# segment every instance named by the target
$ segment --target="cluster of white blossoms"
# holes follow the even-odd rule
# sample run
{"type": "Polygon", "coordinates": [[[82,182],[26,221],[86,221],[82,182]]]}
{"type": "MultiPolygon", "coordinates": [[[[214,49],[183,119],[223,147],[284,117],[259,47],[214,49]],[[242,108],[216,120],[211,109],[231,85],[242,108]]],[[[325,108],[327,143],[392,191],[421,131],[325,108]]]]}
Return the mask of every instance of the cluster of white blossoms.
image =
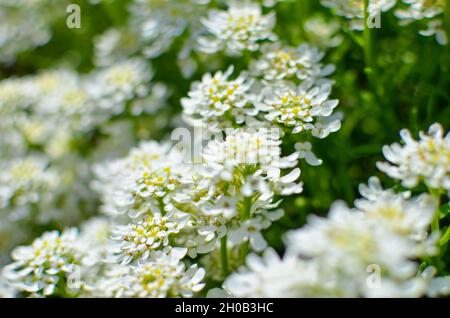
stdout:
{"type": "Polygon", "coordinates": [[[60,234],[56,231],[44,233],[41,237],[35,239],[31,245],[16,248],[12,253],[12,257],[14,262],[4,268],[3,274],[11,283],[13,287],[22,292],[27,293],[32,296],[66,295],[71,292],[67,283],[71,275],[75,275],[77,270],[79,270],[83,260],[83,251],[78,244],[78,231],[75,229],[69,229],[60,234]]]}
{"type": "MultiPolygon", "coordinates": [[[[407,130],[400,132],[405,145],[395,144],[382,148],[387,161],[377,167],[411,191],[384,189],[375,176],[358,188],[361,196],[351,208],[340,202],[333,205],[327,217],[311,216],[302,228],[287,233],[285,254],[281,257],[269,245],[272,225],[284,216],[282,201],[294,202],[303,191],[302,171],[323,163],[313,152],[313,140],[324,139],[341,128],[342,113],[337,112],[338,100],[333,98],[333,64],[326,64],[323,49],[337,47],[341,41],[338,24],[317,15],[302,22],[303,28],[286,31],[291,44],[281,42],[275,33],[276,11],[271,9],[281,0],[240,1],[216,0],[133,0],[129,1],[89,0],[85,6],[94,5],[115,24],[111,29],[97,28],[89,18],[85,25],[99,34],[93,43],[92,70],[82,74],[62,67],[75,58],[83,70],[86,54],[62,57],[53,69],[37,70],[41,63],[31,64],[32,75],[0,79],[0,297],[193,297],[206,295],[209,287],[223,284],[223,290],[211,289],[209,294],[237,297],[431,297],[450,294],[450,277],[435,277],[434,258],[450,239],[450,227],[440,227],[442,197],[450,194],[450,135],[437,123],[416,142],[407,130]],[[166,107],[170,92],[181,103],[182,115],[172,107],[166,107]],[[192,78],[201,72],[188,91],[176,77],[192,78]],[[313,43],[296,43],[297,32],[313,43]],[[120,23],[114,23],[122,9],[127,11],[120,23]],[[168,140],[167,130],[179,125],[168,140]],[[419,193],[424,183],[431,194],[419,193]]],[[[66,8],[60,0],[0,0],[0,63],[5,63],[0,75],[28,71],[19,53],[46,44],[59,17],[53,10],[54,4],[66,8]]],[[[396,15],[404,21],[431,20],[425,35],[435,34],[441,44],[446,43],[442,23],[444,1],[403,1],[396,15]]],[[[352,21],[352,28],[361,29],[364,17],[391,10],[400,0],[324,0],[320,3],[352,21]]]]}
{"type": "MultiPolygon", "coordinates": [[[[427,192],[413,198],[410,191],[397,193],[392,189],[383,189],[378,179],[372,176],[367,185],[363,184],[359,187],[362,198],[355,201],[355,208],[350,208],[340,202],[335,203],[330,210],[327,218],[311,216],[305,226],[286,235],[286,253],[281,259],[273,249],[267,249],[262,257],[252,254],[247,259],[247,266],[232,274],[223,284],[224,291],[216,290],[210,291],[210,296],[257,297],[420,297],[425,295],[433,297],[450,294],[450,277],[433,278],[437,270],[432,266],[419,268],[418,259],[426,259],[437,254],[440,247],[446,242],[439,240],[440,234],[432,225],[441,212],[436,207],[437,203],[427,192]]],[[[406,151],[400,162],[409,164],[412,160],[421,167],[419,171],[440,171],[442,162],[448,160],[448,152],[435,150],[444,145],[442,127],[435,123],[429,130],[432,137],[422,134],[422,139],[433,149],[424,151],[427,155],[422,157],[406,151]],[[428,162],[428,155],[432,156],[434,160],[428,162]]],[[[416,152],[419,143],[413,140],[405,130],[401,133],[408,145],[413,145],[416,152]]],[[[445,190],[446,184],[433,182],[433,190],[445,190]]],[[[416,186],[419,177],[415,176],[407,182],[406,186],[411,187],[416,186]]],[[[398,174],[393,174],[394,179],[408,180],[407,176],[403,178],[398,174]]],[[[399,145],[394,145],[395,151],[400,153],[404,149],[399,145]]],[[[444,169],[448,169],[447,161],[444,169]]]]}
{"type": "Polygon", "coordinates": [[[32,229],[38,225],[43,226],[55,222],[68,226],[78,224],[86,212],[95,208],[96,202],[95,194],[89,189],[89,183],[92,179],[90,167],[95,162],[127,151],[135,142],[135,131],[134,116],[148,117],[163,106],[168,96],[168,90],[164,84],[151,84],[152,72],[146,60],[135,58],[95,70],[85,75],[80,75],[72,71],[64,69],[49,70],[40,72],[35,75],[0,80],[0,167],[0,212],[2,220],[0,227],[0,259],[4,259],[11,248],[35,235],[32,229]]]}
{"type": "Polygon", "coordinates": [[[9,63],[14,62],[16,55],[26,50],[31,49],[46,44],[49,40],[51,36],[51,25],[55,19],[60,16],[63,11],[55,13],[55,4],[60,1],[50,0],[39,0],[35,1],[23,0],[3,0],[0,4],[0,63],[9,63]]]}
{"type": "Polygon", "coordinates": [[[185,117],[194,126],[203,125],[210,130],[223,129],[227,127],[270,127],[277,125],[289,132],[298,133],[305,131],[310,131],[314,137],[323,138],[340,129],[340,114],[333,112],[339,102],[330,98],[333,82],[327,78],[334,70],[334,65],[325,65],[321,62],[324,56],[323,52],[318,49],[307,44],[294,48],[276,42],[262,44],[257,57],[251,61],[249,71],[244,71],[233,78],[233,67],[228,68],[227,72],[218,72],[214,74],[205,74],[200,82],[196,82],[192,85],[187,97],[181,100],[185,117]]]}
{"type": "Polygon", "coordinates": [[[197,292],[201,291],[205,285],[201,282],[206,272],[202,268],[198,268],[196,264],[192,265],[186,269],[185,265],[181,260],[185,255],[188,249],[178,248],[161,251],[152,251],[151,255],[147,261],[142,263],[137,266],[130,266],[125,268],[121,271],[116,269],[115,274],[107,281],[109,289],[115,297],[154,298],[181,297],[191,297],[197,292]]]}
{"type": "Polygon", "coordinates": [[[379,162],[377,165],[380,170],[384,172],[392,178],[400,180],[404,186],[409,188],[414,187],[420,182],[424,182],[430,189],[437,190],[444,190],[450,192],[450,132],[444,136],[444,130],[440,124],[433,124],[429,129],[428,133],[421,132],[419,142],[414,139],[409,131],[405,129],[400,132],[404,145],[397,143],[383,148],[383,153],[388,162],[379,162]]]}
{"type": "Polygon", "coordinates": [[[272,31],[275,25],[275,17],[274,13],[270,13],[264,16],[260,5],[250,2],[245,2],[231,1],[227,11],[215,10],[210,11],[207,19],[201,21],[211,35],[199,38],[199,42],[202,51],[209,53],[214,53],[218,51],[223,50],[233,55],[240,54],[243,50],[255,51],[259,49],[261,40],[276,40],[276,36],[272,31]]]}
{"type": "Polygon", "coordinates": [[[295,167],[298,163],[298,154],[282,157],[281,152],[279,134],[271,134],[266,130],[256,130],[252,132],[237,130],[234,135],[228,135],[224,141],[210,141],[203,152],[201,164],[194,165],[176,148],[170,149],[167,144],[160,145],[155,142],[145,143],[130,152],[129,156],[114,162],[96,167],[98,181],[92,185],[100,192],[104,204],[102,210],[109,215],[120,217],[120,213],[126,213],[130,218],[131,223],[117,226],[113,231],[113,239],[119,242],[119,251],[116,260],[124,265],[149,258],[152,251],[164,249],[168,246],[187,248],[191,257],[213,251],[217,246],[218,240],[229,234],[231,243],[238,245],[247,241],[254,250],[261,250],[267,245],[260,231],[270,226],[271,222],[282,216],[281,211],[271,211],[280,203],[275,200],[275,195],[288,195],[302,192],[302,184],[296,182],[300,175],[300,169],[296,168],[285,174],[284,170],[295,167]]]}
{"type": "Polygon", "coordinates": [[[445,8],[445,0],[437,0],[433,1],[425,0],[368,0],[366,8],[363,0],[321,0],[321,4],[326,7],[333,9],[336,14],[344,17],[350,20],[350,28],[358,30],[364,29],[365,10],[367,10],[367,16],[372,18],[395,7],[395,14],[400,20],[400,24],[403,25],[416,21],[423,21],[426,25],[426,29],[419,32],[423,36],[435,36],[438,43],[442,45],[447,45],[448,41],[443,19],[445,8]]]}
{"type": "Polygon", "coordinates": [[[355,209],[350,209],[342,203],[336,203],[331,209],[327,218],[310,217],[306,226],[287,234],[285,255],[282,259],[272,249],[266,250],[262,259],[253,254],[247,258],[247,267],[231,275],[224,283],[225,292],[237,297],[412,297],[444,295],[450,293],[450,278],[432,278],[429,274],[434,271],[431,267],[418,275],[418,264],[411,260],[426,256],[434,255],[437,251],[435,235],[428,235],[428,231],[434,215],[434,204],[428,197],[408,198],[407,194],[382,189],[377,179],[373,178],[369,183],[369,187],[363,185],[360,190],[365,197],[357,201],[355,209]]]}

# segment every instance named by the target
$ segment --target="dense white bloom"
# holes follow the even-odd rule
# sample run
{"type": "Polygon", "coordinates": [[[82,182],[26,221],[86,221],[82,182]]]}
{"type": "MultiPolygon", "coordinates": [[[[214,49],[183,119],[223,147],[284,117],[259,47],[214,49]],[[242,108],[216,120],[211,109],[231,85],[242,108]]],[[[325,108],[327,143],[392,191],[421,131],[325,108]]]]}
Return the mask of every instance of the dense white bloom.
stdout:
{"type": "Polygon", "coordinates": [[[5,162],[1,164],[0,175],[0,210],[7,209],[11,209],[15,212],[8,217],[15,219],[15,220],[28,217],[31,212],[31,204],[46,200],[45,195],[50,195],[49,189],[55,189],[59,182],[59,179],[55,172],[47,169],[48,163],[46,159],[36,156],[32,156],[9,163],[5,162]]]}
{"type": "Polygon", "coordinates": [[[368,185],[360,184],[359,190],[364,199],[355,200],[355,205],[360,211],[364,212],[366,217],[379,224],[387,227],[397,234],[408,236],[417,240],[423,240],[427,237],[427,233],[434,216],[435,205],[430,197],[424,195],[410,200],[410,193],[408,192],[397,194],[392,189],[384,190],[376,176],[369,179],[368,185]]]}
{"type": "Polygon", "coordinates": [[[358,212],[354,212],[342,205],[335,205],[331,208],[328,218],[324,219],[316,217],[311,217],[308,225],[288,235],[288,248],[305,257],[319,257],[331,266],[338,266],[343,275],[355,276],[359,273],[365,276],[367,265],[377,264],[394,276],[399,278],[415,274],[416,266],[409,259],[421,252],[412,241],[403,239],[382,226],[369,220],[358,212]]]}
{"type": "Polygon", "coordinates": [[[0,4],[0,62],[5,63],[9,63],[14,62],[17,54],[23,51],[37,47],[46,44],[51,37],[51,24],[55,18],[61,16],[62,11],[57,9],[56,5],[57,1],[51,0],[37,0],[33,1],[25,0],[19,0],[15,1],[9,0],[3,0],[0,4]]]}
{"type": "Polygon", "coordinates": [[[404,144],[395,143],[390,146],[383,146],[383,153],[388,162],[380,162],[376,164],[378,168],[393,178],[401,180],[403,185],[407,187],[415,187],[418,183],[423,181],[430,189],[444,189],[450,192],[450,135],[448,132],[444,137],[444,131],[441,125],[436,123],[429,127],[428,133],[421,132],[419,141],[415,141],[408,130],[402,130],[400,134],[404,144]]]}
{"type": "Polygon", "coordinates": [[[113,114],[121,113],[126,108],[126,102],[133,99],[147,96],[150,88],[149,83],[153,75],[151,68],[145,61],[138,59],[133,59],[116,63],[99,71],[93,75],[89,84],[89,92],[96,101],[96,105],[102,109],[110,110],[113,114]]]}
{"type": "Polygon", "coordinates": [[[334,71],[334,64],[323,65],[321,62],[324,56],[324,52],[307,44],[303,44],[296,48],[286,46],[282,46],[278,43],[272,44],[264,44],[261,49],[262,54],[261,58],[252,63],[251,68],[252,74],[259,77],[268,82],[273,83],[274,81],[298,79],[302,81],[309,79],[315,80],[319,83],[327,82],[325,78],[334,71]]]}
{"type": "Polygon", "coordinates": [[[199,42],[201,50],[208,53],[213,53],[218,51],[224,49],[231,54],[238,54],[245,50],[256,51],[259,47],[259,42],[263,40],[273,40],[277,37],[272,33],[275,23],[275,16],[273,12],[263,16],[261,7],[257,4],[249,2],[240,2],[234,1],[230,3],[227,11],[211,10],[207,19],[201,20],[208,31],[214,37],[203,37],[199,39],[199,42]]]}
{"type": "Polygon", "coordinates": [[[178,233],[187,225],[188,215],[184,214],[178,215],[174,212],[163,216],[159,213],[155,213],[135,223],[117,227],[113,231],[113,239],[117,240],[122,243],[120,247],[121,253],[117,261],[123,264],[127,264],[136,259],[141,259],[146,260],[149,256],[151,251],[168,245],[170,236],[178,233]]]}
{"type": "MultiPolygon", "coordinates": [[[[329,117],[333,112],[334,108],[338,105],[338,100],[332,100],[328,98],[331,92],[331,86],[327,84],[320,86],[315,86],[312,81],[305,81],[297,88],[291,88],[287,87],[281,88],[275,88],[273,92],[266,94],[268,95],[263,102],[263,105],[259,105],[259,109],[268,113],[264,117],[271,122],[277,122],[292,129],[292,133],[298,133],[307,130],[311,130],[313,136],[319,137],[318,129],[314,124],[321,118],[329,117]]],[[[320,136],[321,138],[327,136],[320,136]]]]}
{"type": "Polygon", "coordinates": [[[76,229],[70,229],[65,231],[61,234],[56,231],[44,233],[41,237],[37,238],[30,246],[24,246],[16,248],[12,253],[12,257],[14,262],[4,268],[5,276],[15,288],[22,292],[46,296],[55,294],[61,296],[69,292],[67,284],[67,280],[78,270],[82,260],[83,255],[81,249],[77,245],[78,233],[76,229]]]}
{"type": "Polygon", "coordinates": [[[316,264],[312,262],[303,261],[292,254],[280,258],[275,251],[269,248],[264,253],[262,257],[259,257],[254,254],[248,256],[246,262],[247,267],[242,268],[228,277],[223,285],[226,292],[235,297],[266,297],[271,298],[312,297],[318,297],[333,296],[333,291],[330,285],[325,282],[324,275],[316,264]]]}
{"type": "MultiPolygon", "coordinates": [[[[418,297],[427,293],[432,280],[415,276],[418,268],[413,259],[434,251],[425,249],[410,235],[428,227],[431,221],[428,216],[426,222],[419,214],[420,204],[416,207],[416,211],[412,210],[413,201],[397,207],[404,217],[395,219],[382,214],[381,202],[370,202],[379,205],[363,213],[351,210],[342,204],[336,204],[331,208],[328,218],[310,217],[308,224],[297,230],[290,232],[287,237],[287,251],[282,259],[272,250],[266,250],[262,258],[252,255],[247,258],[247,267],[231,275],[224,283],[225,290],[233,296],[240,297],[378,297],[418,297]],[[371,281],[371,276],[376,269],[381,276],[371,281]],[[413,218],[421,224],[413,224],[413,218]],[[411,212],[415,215],[407,216],[411,212]]],[[[384,194],[378,201],[382,201],[388,195],[395,195],[387,190],[383,190],[372,180],[372,188],[362,187],[369,200],[375,200],[374,196],[384,194]]],[[[441,281],[433,280],[437,287],[431,290],[443,292],[448,286],[448,280],[441,281]]],[[[357,204],[365,209],[369,208],[367,201],[361,200],[357,204]]]]}
{"type": "MultiPolygon", "coordinates": [[[[130,29],[136,34],[143,53],[150,58],[154,58],[160,55],[169,49],[175,39],[178,39],[187,29],[195,34],[200,27],[199,20],[207,8],[206,4],[210,1],[203,0],[189,0],[185,1],[169,0],[134,0],[130,6],[130,29]]],[[[194,36],[189,41],[195,41],[194,36]]]]}
{"type": "MultiPolygon", "coordinates": [[[[295,167],[298,162],[298,154],[294,153],[286,157],[281,157],[281,143],[280,134],[277,129],[272,130],[262,129],[239,129],[222,141],[215,140],[210,141],[204,153],[204,159],[207,166],[211,168],[220,179],[230,181],[234,179],[246,181],[245,179],[250,176],[259,177],[261,181],[265,180],[271,185],[267,186],[261,185],[257,187],[261,190],[266,189],[270,192],[269,188],[278,186],[281,192],[292,189],[293,193],[297,193],[301,192],[301,184],[294,183],[300,175],[300,169],[296,168],[283,177],[281,174],[282,169],[291,168],[295,167]],[[236,173],[241,177],[236,177],[236,173]]],[[[243,194],[247,195],[244,190],[243,194]]]]}
{"type": "Polygon", "coordinates": [[[333,20],[328,21],[321,15],[317,15],[307,19],[304,25],[304,28],[309,40],[316,45],[323,47],[336,47],[342,43],[343,39],[342,35],[339,33],[340,29],[340,25],[338,21],[333,19],[333,20]]]}
{"type": "Polygon", "coordinates": [[[117,287],[114,289],[118,290],[114,296],[119,297],[159,298],[172,297],[191,297],[196,293],[200,291],[205,285],[201,282],[205,274],[204,270],[194,265],[186,269],[184,264],[181,260],[185,255],[188,250],[174,248],[169,250],[163,251],[152,252],[148,261],[134,266],[130,266],[128,273],[120,275],[116,281],[117,287]]]}
{"type": "MultiPolygon", "coordinates": [[[[249,104],[249,91],[252,81],[243,76],[239,76],[233,80],[229,79],[233,71],[234,67],[229,67],[226,72],[219,71],[213,75],[208,73],[203,76],[202,81],[193,83],[187,98],[183,98],[181,101],[184,113],[187,115],[187,119],[191,121],[198,120],[205,122],[211,122],[222,121],[222,126],[227,127],[232,127],[233,123],[226,119],[234,116],[239,118],[241,112],[248,115],[257,115],[257,110],[249,104]]],[[[244,122],[245,116],[237,120],[240,123],[244,122]]]]}

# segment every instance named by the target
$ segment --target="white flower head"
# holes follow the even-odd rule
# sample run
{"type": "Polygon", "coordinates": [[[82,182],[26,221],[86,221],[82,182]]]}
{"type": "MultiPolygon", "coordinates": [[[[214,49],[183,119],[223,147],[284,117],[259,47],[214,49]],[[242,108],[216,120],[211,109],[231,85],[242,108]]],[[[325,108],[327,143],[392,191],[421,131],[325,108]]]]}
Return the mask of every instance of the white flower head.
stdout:
{"type": "MultiPolygon", "coordinates": [[[[252,81],[241,75],[234,79],[229,79],[234,69],[231,65],[225,72],[219,71],[213,75],[208,73],[203,76],[201,82],[195,82],[192,86],[187,98],[183,98],[181,101],[184,113],[190,121],[200,120],[204,123],[223,121],[222,126],[229,127],[235,122],[229,122],[229,118],[235,117],[242,112],[252,115],[256,115],[255,108],[249,105],[250,101],[249,91],[252,81]]],[[[237,123],[243,123],[243,118],[237,123]]]]}
{"type": "Polygon", "coordinates": [[[259,110],[267,112],[266,119],[270,121],[279,123],[287,127],[291,128],[293,133],[298,133],[307,130],[315,131],[320,127],[316,127],[316,122],[320,123],[320,119],[328,117],[331,115],[338,104],[338,100],[328,99],[331,92],[331,86],[327,84],[320,86],[315,86],[312,81],[305,81],[297,88],[275,88],[273,93],[268,96],[259,110]]]}
{"type": "Polygon", "coordinates": [[[22,292],[46,296],[65,292],[57,289],[60,288],[64,289],[71,274],[74,274],[79,267],[82,261],[83,255],[82,249],[77,245],[78,233],[77,229],[69,229],[60,234],[56,231],[44,233],[41,237],[37,238],[30,246],[24,246],[16,248],[12,253],[13,263],[5,267],[5,276],[15,288],[22,292]]]}
{"type": "Polygon", "coordinates": [[[256,51],[259,47],[259,42],[265,40],[273,40],[277,38],[272,31],[275,24],[275,14],[271,13],[264,15],[260,6],[257,4],[245,1],[243,2],[231,1],[227,11],[211,10],[207,19],[203,19],[202,21],[208,32],[212,34],[213,38],[207,37],[203,37],[199,39],[201,50],[207,53],[214,53],[220,50],[224,49],[229,53],[234,55],[239,54],[245,50],[256,51]]]}
{"type": "Polygon", "coordinates": [[[377,167],[392,178],[400,180],[405,187],[415,187],[418,183],[423,181],[429,188],[450,191],[450,135],[448,132],[444,137],[444,131],[441,125],[436,123],[429,127],[428,133],[420,132],[420,138],[418,141],[413,138],[408,130],[402,130],[400,134],[404,144],[395,143],[390,146],[383,146],[383,153],[388,162],[381,162],[377,163],[377,167]]]}
{"type": "Polygon", "coordinates": [[[204,269],[196,267],[198,265],[193,265],[187,269],[181,259],[186,255],[187,249],[182,249],[175,248],[164,251],[153,252],[148,260],[136,266],[131,266],[128,274],[122,275],[118,280],[119,287],[115,297],[122,297],[157,298],[174,297],[191,297],[203,288],[204,284],[201,282],[205,274],[204,269]]]}

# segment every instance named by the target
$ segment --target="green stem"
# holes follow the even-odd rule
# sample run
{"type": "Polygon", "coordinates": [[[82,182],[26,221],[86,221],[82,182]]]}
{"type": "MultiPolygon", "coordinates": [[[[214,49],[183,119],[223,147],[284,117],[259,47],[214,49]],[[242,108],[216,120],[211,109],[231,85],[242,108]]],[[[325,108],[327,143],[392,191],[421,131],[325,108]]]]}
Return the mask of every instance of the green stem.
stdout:
{"type": "Polygon", "coordinates": [[[440,242],[440,246],[444,246],[450,239],[450,225],[446,230],[446,231],[442,237],[441,236],[440,242]]]}
{"type": "MultiPolygon", "coordinates": [[[[446,33],[447,37],[447,41],[450,42],[450,0],[446,0],[445,4],[444,13],[444,24],[445,28],[447,31],[446,33]]],[[[447,50],[450,50],[450,43],[447,43],[447,50]]]]}
{"type": "MultiPolygon", "coordinates": [[[[244,199],[242,211],[241,216],[241,223],[242,223],[250,218],[251,213],[252,199],[251,197],[245,197],[244,199]]],[[[242,243],[240,247],[240,255],[241,263],[244,264],[249,251],[249,242],[247,241],[243,243],[242,243]]]]}
{"type": "Polygon", "coordinates": [[[433,220],[431,227],[432,227],[432,232],[439,232],[440,228],[439,222],[440,218],[440,194],[439,190],[436,190],[430,189],[430,192],[435,202],[435,212],[433,220]]]}
{"type": "Polygon", "coordinates": [[[220,248],[221,254],[221,260],[222,272],[224,277],[227,277],[229,273],[228,260],[227,238],[227,237],[225,234],[225,236],[221,238],[221,244],[220,248]]]}
{"type": "Polygon", "coordinates": [[[366,72],[368,76],[370,81],[372,82],[376,69],[375,66],[374,52],[373,43],[372,31],[368,24],[369,13],[368,10],[369,0],[364,0],[364,20],[363,22],[364,26],[363,35],[364,43],[363,48],[366,67],[366,72]]]}

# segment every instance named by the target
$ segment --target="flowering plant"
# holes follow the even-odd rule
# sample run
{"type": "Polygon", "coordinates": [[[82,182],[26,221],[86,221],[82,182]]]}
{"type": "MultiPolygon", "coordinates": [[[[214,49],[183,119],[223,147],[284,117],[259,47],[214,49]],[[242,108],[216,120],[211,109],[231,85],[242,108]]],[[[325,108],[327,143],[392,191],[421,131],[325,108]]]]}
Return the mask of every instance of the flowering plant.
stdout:
{"type": "Polygon", "coordinates": [[[0,297],[444,297],[450,295],[450,163],[449,52],[450,2],[442,0],[304,0],[300,1],[148,0],[86,0],[77,5],[55,0],[3,0],[0,5],[0,297]]]}

